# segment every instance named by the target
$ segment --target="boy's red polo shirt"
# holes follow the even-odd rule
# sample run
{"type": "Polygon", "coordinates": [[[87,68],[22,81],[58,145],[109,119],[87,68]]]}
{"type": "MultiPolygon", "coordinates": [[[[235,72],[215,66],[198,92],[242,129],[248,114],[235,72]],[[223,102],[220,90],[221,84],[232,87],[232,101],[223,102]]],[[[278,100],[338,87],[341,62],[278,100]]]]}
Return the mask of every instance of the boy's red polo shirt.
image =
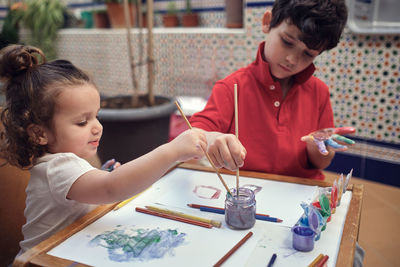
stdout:
{"type": "Polygon", "coordinates": [[[259,47],[256,60],[246,67],[238,70],[224,79],[217,82],[214,87],[212,93],[204,110],[193,115],[190,120],[193,127],[197,127],[209,131],[215,131],[235,134],[234,111],[234,83],[238,84],[239,139],[247,150],[247,155],[242,169],[276,174],[319,179],[325,178],[319,169],[313,169],[308,160],[306,149],[306,143],[301,141],[301,137],[319,129],[329,127],[334,127],[332,110],[330,102],[330,95],[327,85],[312,75],[315,69],[313,64],[297,75],[293,86],[288,92],[284,100],[279,82],[275,82],[271,76],[268,63],[262,58],[265,41],[259,47]]]}

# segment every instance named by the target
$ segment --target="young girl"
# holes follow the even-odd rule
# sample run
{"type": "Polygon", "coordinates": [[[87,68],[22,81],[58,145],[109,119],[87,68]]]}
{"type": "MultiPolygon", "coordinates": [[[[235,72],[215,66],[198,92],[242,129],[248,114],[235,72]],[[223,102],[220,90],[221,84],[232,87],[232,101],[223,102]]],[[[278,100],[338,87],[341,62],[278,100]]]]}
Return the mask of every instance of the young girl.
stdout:
{"type": "Polygon", "coordinates": [[[93,168],[84,158],[95,156],[102,134],[102,126],[97,118],[100,107],[100,96],[94,84],[85,73],[66,60],[57,60],[46,63],[45,57],[41,50],[30,46],[15,45],[4,48],[0,53],[0,76],[4,85],[6,96],[6,105],[1,115],[4,131],[1,135],[4,144],[1,148],[1,156],[6,158],[10,164],[30,169],[31,177],[26,191],[27,195],[25,212],[26,222],[22,229],[24,240],[20,242],[21,249],[20,253],[24,252],[76,220],[95,207],[93,204],[111,203],[129,198],[145,189],[158,179],[177,162],[202,157],[207,144],[204,134],[197,130],[188,130],[169,143],[163,145],[143,156],[120,166],[111,172],[93,168]]]}

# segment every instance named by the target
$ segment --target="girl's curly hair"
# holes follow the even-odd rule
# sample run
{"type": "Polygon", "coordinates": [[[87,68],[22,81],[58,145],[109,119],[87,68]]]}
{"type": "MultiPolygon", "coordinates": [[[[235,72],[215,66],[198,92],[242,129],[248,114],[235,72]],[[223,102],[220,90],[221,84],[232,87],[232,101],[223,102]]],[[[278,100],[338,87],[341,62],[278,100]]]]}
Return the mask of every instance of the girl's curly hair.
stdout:
{"type": "Polygon", "coordinates": [[[64,60],[57,60],[50,62],[46,62],[45,56],[41,50],[32,46],[18,45],[12,45],[5,48],[0,51],[0,78],[2,82],[6,97],[6,104],[1,114],[1,121],[4,127],[0,134],[1,143],[0,152],[0,156],[5,159],[11,164],[23,168],[30,167],[34,159],[41,156],[47,152],[47,146],[40,145],[35,142],[35,138],[29,135],[27,129],[32,124],[40,125],[51,129],[52,121],[56,103],[56,98],[64,88],[71,86],[88,83],[93,84],[88,75],[81,70],[75,67],[71,62],[64,60]]]}

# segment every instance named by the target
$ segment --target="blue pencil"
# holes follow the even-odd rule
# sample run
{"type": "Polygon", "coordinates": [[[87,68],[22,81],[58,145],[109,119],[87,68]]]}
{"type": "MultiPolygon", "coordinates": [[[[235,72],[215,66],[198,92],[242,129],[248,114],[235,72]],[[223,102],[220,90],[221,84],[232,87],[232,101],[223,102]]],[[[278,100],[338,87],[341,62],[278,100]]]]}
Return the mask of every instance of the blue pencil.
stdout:
{"type": "MultiPolygon", "coordinates": [[[[225,214],[225,210],[220,208],[215,208],[207,206],[208,207],[199,206],[200,211],[204,211],[209,212],[220,214],[225,214]]],[[[261,220],[273,222],[282,222],[282,220],[274,217],[271,217],[267,215],[260,214],[256,214],[256,219],[261,220]]]]}
{"type": "Polygon", "coordinates": [[[277,256],[278,255],[274,253],[271,258],[267,266],[268,267],[272,267],[274,263],[277,256]]]}
{"type": "Polygon", "coordinates": [[[224,209],[220,209],[208,207],[201,207],[199,208],[201,212],[202,211],[217,213],[220,214],[225,214],[225,210],[224,209]]]}

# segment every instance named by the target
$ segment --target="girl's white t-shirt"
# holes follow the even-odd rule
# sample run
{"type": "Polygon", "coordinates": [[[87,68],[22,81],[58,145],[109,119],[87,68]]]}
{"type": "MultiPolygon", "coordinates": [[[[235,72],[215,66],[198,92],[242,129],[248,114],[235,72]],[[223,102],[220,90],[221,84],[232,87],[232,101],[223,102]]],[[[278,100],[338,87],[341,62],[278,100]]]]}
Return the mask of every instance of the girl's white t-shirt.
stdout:
{"type": "Polygon", "coordinates": [[[20,254],[26,251],[64,228],[96,207],[96,205],[85,204],[72,200],[67,199],[67,195],[73,183],[83,174],[94,169],[88,162],[72,153],[58,153],[54,154],[46,154],[37,160],[30,171],[31,175],[26,191],[26,205],[24,214],[27,222],[22,226],[22,232],[24,236],[24,240],[20,242],[21,249],[20,254]]]}

